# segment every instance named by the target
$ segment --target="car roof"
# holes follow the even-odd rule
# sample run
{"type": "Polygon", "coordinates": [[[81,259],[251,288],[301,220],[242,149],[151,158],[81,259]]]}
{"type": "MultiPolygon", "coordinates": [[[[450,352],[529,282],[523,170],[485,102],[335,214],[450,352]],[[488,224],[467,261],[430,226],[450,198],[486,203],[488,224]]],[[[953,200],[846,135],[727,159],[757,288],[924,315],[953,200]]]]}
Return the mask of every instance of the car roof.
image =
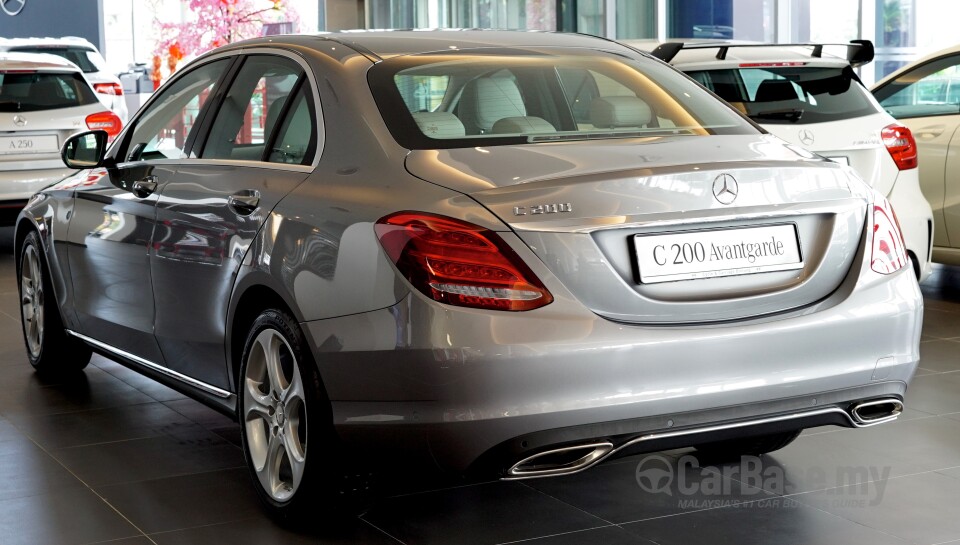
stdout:
{"type": "Polygon", "coordinates": [[[31,46],[77,47],[94,51],[98,49],[89,41],[80,37],[68,36],[59,38],[47,37],[15,38],[0,38],[0,49],[4,49],[12,47],[31,46]]]}
{"type": "Polygon", "coordinates": [[[283,43],[306,46],[316,45],[318,39],[336,41],[357,50],[376,60],[405,55],[462,49],[486,48],[569,47],[609,50],[630,53],[634,50],[611,40],[581,34],[515,30],[441,29],[423,30],[363,30],[297,35],[270,36],[231,44],[225,49],[248,47],[260,45],[279,45],[283,43]]]}
{"type": "Polygon", "coordinates": [[[77,65],[63,58],[53,54],[33,53],[9,52],[0,52],[0,71],[30,70],[39,71],[43,71],[62,72],[66,71],[73,72],[82,72],[77,65]]]}
{"type": "Polygon", "coordinates": [[[901,67],[886,76],[871,86],[871,90],[875,90],[904,73],[913,69],[918,66],[944,56],[960,53],[960,44],[939,50],[924,56],[901,67]]]}

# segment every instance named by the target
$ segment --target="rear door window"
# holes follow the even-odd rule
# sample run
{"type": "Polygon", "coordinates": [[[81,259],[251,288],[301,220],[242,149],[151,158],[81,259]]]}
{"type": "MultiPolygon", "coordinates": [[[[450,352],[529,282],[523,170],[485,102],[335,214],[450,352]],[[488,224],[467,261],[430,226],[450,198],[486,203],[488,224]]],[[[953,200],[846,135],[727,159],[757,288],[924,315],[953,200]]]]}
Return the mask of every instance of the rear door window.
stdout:
{"type": "Polygon", "coordinates": [[[247,58],[231,85],[218,111],[200,157],[205,159],[262,160],[269,140],[287,106],[287,101],[297,97],[290,97],[297,89],[299,80],[304,77],[304,70],[295,62],[282,56],[256,55],[247,58]]]}
{"type": "Polygon", "coordinates": [[[306,165],[312,163],[317,145],[316,116],[312,96],[308,82],[304,80],[293,98],[286,115],[273,140],[267,160],[274,163],[299,164],[306,165]]]}
{"type": "Polygon", "coordinates": [[[21,72],[0,72],[0,112],[23,112],[48,110],[73,107],[96,103],[97,99],[92,90],[80,74],[73,72],[62,73],[42,72],[21,72]]]}
{"type": "Polygon", "coordinates": [[[689,75],[758,123],[769,124],[805,124],[844,120],[873,114],[878,112],[850,67],[766,66],[729,69],[690,71],[689,75]]]}
{"type": "Polygon", "coordinates": [[[23,46],[10,49],[11,51],[31,53],[42,53],[55,55],[70,61],[77,65],[84,73],[92,73],[106,70],[102,58],[96,51],[81,47],[57,46],[23,46]]]}
{"type": "Polygon", "coordinates": [[[960,55],[954,55],[933,61],[906,72],[873,92],[883,108],[896,118],[905,118],[941,115],[955,115],[960,113],[960,55]]]}

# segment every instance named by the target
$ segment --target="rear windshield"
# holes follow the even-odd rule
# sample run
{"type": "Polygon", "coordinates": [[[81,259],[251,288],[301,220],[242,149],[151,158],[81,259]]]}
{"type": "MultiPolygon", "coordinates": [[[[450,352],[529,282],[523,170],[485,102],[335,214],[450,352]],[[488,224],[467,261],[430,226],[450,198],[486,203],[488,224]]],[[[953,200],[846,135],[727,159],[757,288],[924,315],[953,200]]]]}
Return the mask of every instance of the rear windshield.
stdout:
{"type": "Polygon", "coordinates": [[[754,134],[758,131],[730,109],[669,67],[651,59],[626,57],[604,52],[582,50],[498,49],[494,50],[456,51],[396,57],[373,66],[369,75],[370,86],[382,114],[398,143],[411,149],[449,148],[604,138],[643,137],[670,135],[754,134]]]}
{"type": "Polygon", "coordinates": [[[783,67],[750,67],[687,72],[690,76],[757,122],[764,124],[804,124],[843,120],[877,113],[879,109],[867,98],[867,92],[862,86],[850,67],[827,67],[787,66],[783,67]]]}
{"type": "Polygon", "coordinates": [[[91,73],[106,70],[98,53],[89,49],[80,47],[58,46],[21,46],[19,47],[11,48],[11,51],[30,53],[43,53],[55,55],[70,61],[77,65],[84,73],[91,73]]]}
{"type": "Polygon", "coordinates": [[[23,112],[55,109],[72,107],[96,103],[97,99],[92,90],[82,76],[76,72],[64,73],[38,72],[0,72],[0,112],[23,112]]]}

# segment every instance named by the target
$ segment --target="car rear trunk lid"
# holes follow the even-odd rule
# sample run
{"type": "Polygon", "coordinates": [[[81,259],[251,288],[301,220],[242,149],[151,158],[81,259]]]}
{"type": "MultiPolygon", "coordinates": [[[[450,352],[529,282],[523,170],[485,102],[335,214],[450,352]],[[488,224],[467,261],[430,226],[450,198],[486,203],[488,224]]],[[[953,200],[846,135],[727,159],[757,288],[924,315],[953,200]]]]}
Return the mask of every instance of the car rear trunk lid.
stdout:
{"type": "Polygon", "coordinates": [[[863,184],[845,168],[822,160],[771,137],[755,136],[677,137],[418,151],[409,154],[406,167],[415,176],[470,195],[509,225],[575,297],[597,314],[614,320],[632,323],[697,323],[738,319],[793,309],[819,301],[837,288],[846,276],[860,247],[867,206],[863,184]],[[683,255],[684,244],[703,244],[704,261],[720,252],[714,263],[685,263],[694,267],[659,267],[676,243],[683,255]],[[759,265],[743,262],[745,247],[771,241],[785,252],[759,265]],[[723,204],[731,195],[720,195],[726,182],[736,195],[732,203],[723,204]],[[651,256],[658,244],[665,248],[651,256]]]}

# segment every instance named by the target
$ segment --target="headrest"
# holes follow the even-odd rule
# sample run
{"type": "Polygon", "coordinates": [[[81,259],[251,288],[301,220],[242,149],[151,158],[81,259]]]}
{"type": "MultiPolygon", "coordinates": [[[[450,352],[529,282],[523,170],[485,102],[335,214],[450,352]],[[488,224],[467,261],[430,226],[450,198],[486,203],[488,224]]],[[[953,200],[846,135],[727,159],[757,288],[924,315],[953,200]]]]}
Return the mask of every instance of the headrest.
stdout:
{"type": "Polygon", "coordinates": [[[284,106],[287,99],[287,95],[284,95],[275,99],[268,108],[264,124],[264,132],[265,138],[269,138],[284,106]]]}
{"type": "Polygon", "coordinates": [[[526,116],[526,111],[519,88],[513,80],[505,77],[482,77],[471,81],[465,87],[461,97],[458,113],[471,134],[490,132],[495,122],[506,117],[526,116]]]}
{"type": "Polygon", "coordinates": [[[591,123],[598,128],[638,127],[648,124],[652,119],[652,111],[648,104],[637,97],[621,96],[595,98],[591,103],[590,110],[591,123]]]}
{"type": "Polygon", "coordinates": [[[762,81],[758,87],[754,101],[757,102],[773,102],[789,100],[796,100],[798,96],[792,84],[789,80],[781,79],[767,79],[762,81]]]}
{"type": "Polygon", "coordinates": [[[555,127],[547,121],[539,117],[531,116],[514,116],[500,119],[494,123],[491,132],[495,134],[516,134],[539,133],[549,133],[556,132],[555,127]]]}
{"type": "Polygon", "coordinates": [[[465,137],[465,132],[464,125],[454,114],[447,112],[415,112],[410,115],[412,115],[420,130],[427,136],[431,138],[450,138],[465,137]]]}

